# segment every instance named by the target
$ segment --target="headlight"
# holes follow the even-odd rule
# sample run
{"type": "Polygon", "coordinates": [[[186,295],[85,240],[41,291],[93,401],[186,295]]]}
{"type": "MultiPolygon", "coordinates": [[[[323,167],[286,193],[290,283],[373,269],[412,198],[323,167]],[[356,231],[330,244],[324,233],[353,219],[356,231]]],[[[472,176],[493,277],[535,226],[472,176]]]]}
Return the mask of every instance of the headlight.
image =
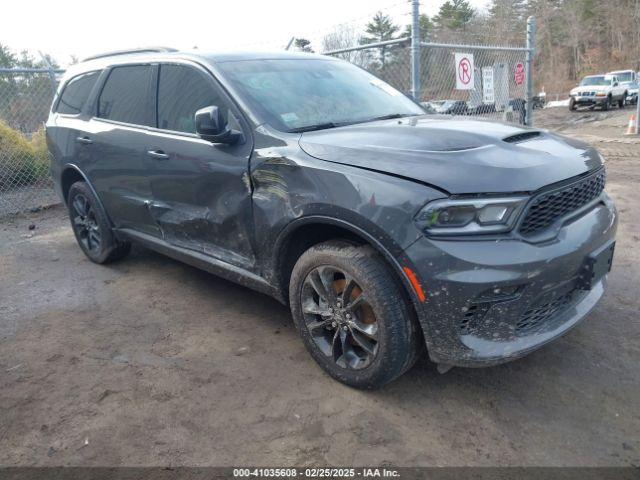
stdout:
{"type": "Polygon", "coordinates": [[[526,202],[527,197],[511,197],[509,198],[474,199],[446,199],[434,201],[424,206],[418,213],[415,218],[416,225],[424,232],[431,235],[457,235],[507,232],[512,229],[526,202]]]}

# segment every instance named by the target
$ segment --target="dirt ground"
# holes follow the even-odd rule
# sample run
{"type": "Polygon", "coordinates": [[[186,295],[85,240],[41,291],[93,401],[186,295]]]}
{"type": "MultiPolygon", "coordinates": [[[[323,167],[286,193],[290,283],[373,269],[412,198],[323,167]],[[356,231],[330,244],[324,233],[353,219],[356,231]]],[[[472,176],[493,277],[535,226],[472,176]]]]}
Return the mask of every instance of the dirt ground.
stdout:
{"type": "Polygon", "coordinates": [[[60,207],[0,222],[0,465],[274,465],[380,465],[413,466],[488,465],[617,466],[640,465],[640,353],[639,340],[640,140],[621,136],[631,111],[569,114],[564,108],[537,112],[536,123],[591,142],[607,157],[609,193],[616,199],[621,218],[614,266],[607,295],[588,318],[567,336],[522,360],[489,369],[454,369],[443,376],[425,359],[398,381],[378,392],[358,392],[333,381],[314,364],[293,329],[288,310],[269,298],[138,247],[127,260],[104,268],[87,261],[75,243],[64,210],[60,207]]]}

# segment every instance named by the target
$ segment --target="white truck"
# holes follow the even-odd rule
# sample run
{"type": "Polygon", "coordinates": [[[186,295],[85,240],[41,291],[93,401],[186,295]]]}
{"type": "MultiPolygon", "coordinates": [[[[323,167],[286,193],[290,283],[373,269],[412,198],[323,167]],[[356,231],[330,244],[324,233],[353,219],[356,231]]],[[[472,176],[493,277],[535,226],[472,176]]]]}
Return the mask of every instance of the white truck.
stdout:
{"type": "Polygon", "coordinates": [[[625,86],[627,90],[627,96],[626,100],[627,104],[633,104],[637,103],[638,99],[638,85],[640,82],[640,73],[633,70],[621,70],[617,71],[609,72],[608,75],[614,75],[618,77],[620,84],[625,86]]]}
{"type": "Polygon", "coordinates": [[[614,103],[618,104],[619,108],[624,108],[628,92],[626,86],[622,84],[616,75],[605,74],[603,75],[592,75],[583,78],[578,87],[571,90],[570,95],[569,108],[572,112],[579,106],[587,106],[592,107],[599,106],[604,110],[608,110],[614,103]]]}

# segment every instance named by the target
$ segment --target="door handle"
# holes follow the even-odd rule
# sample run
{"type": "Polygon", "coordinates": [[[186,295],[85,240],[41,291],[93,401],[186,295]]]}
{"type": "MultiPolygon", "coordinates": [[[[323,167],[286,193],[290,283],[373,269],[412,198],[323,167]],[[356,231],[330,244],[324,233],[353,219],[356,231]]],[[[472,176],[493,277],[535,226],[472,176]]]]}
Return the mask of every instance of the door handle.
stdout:
{"type": "Polygon", "coordinates": [[[81,144],[88,145],[93,143],[93,140],[87,136],[81,136],[83,137],[78,137],[76,138],[76,142],[81,144]]]}
{"type": "Polygon", "coordinates": [[[148,152],[147,150],[147,155],[155,159],[161,160],[168,159],[169,157],[170,156],[163,151],[161,150],[149,150],[148,152]]]}

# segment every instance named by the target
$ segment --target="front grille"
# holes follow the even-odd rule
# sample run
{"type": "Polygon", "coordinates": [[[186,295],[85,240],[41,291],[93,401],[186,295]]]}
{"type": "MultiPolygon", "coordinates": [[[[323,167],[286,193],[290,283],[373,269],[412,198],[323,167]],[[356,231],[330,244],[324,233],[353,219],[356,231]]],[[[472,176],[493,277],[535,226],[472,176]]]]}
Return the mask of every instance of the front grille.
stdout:
{"type": "Polygon", "coordinates": [[[534,332],[544,327],[547,321],[560,314],[573,304],[575,298],[579,291],[574,289],[547,302],[533,306],[525,311],[521,316],[516,326],[516,335],[523,335],[534,332]]]}
{"type": "Polygon", "coordinates": [[[529,206],[519,230],[523,236],[530,236],[544,230],[550,226],[558,219],[577,210],[600,196],[605,186],[606,176],[604,168],[595,174],[560,189],[549,192],[543,193],[534,198],[529,206]]]}

